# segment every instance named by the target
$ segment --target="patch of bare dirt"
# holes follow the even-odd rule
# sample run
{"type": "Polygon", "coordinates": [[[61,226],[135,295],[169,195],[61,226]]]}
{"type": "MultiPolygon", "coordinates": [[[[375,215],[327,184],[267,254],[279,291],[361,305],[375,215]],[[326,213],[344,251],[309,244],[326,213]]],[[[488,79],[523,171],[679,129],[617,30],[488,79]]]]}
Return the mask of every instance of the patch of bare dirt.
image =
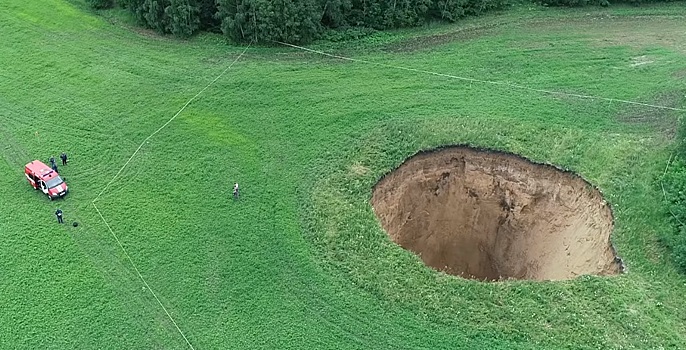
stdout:
{"type": "Polygon", "coordinates": [[[454,31],[426,36],[420,36],[411,38],[395,43],[387,45],[383,50],[389,52],[413,52],[433,48],[436,46],[446,44],[453,42],[463,42],[487,36],[494,35],[501,24],[493,24],[482,26],[465,28],[461,28],[454,31]]]}
{"type": "Polygon", "coordinates": [[[641,56],[633,57],[631,59],[630,67],[637,67],[653,63],[656,61],[651,57],[644,55],[641,56]]]}
{"type": "Polygon", "coordinates": [[[579,176],[548,165],[536,164],[516,155],[461,147],[453,147],[434,151],[421,153],[409,159],[396,170],[384,177],[375,187],[371,202],[378,218],[392,240],[401,246],[419,255],[426,265],[453,275],[489,281],[506,279],[559,280],[569,279],[585,274],[612,275],[622,271],[621,259],[617,258],[610,242],[610,235],[613,229],[613,218],[610,206],[604,201],[600,192],[579,176]]]}
{"type": "Polygon", "coordinates": [[[591,39],[590,43],[599,46],[626,46],[641,49],[654,46],[667,47],[678,52],[686,53],[686,42],[684,39],[683,18],[652,16],[636,16],[632,17],[607,17],[593,28],[589,30],[595,38],[591,39]],[[602,32],[596,31],[602,28],[602,32]]]}
{"type": "MultiPolygon", "coordinates": [[[[674,113],[669,110],[637,105],[632,105],[625,110],[618,118],[619,121],[630,124],[636,124],[651,128],[657,131],[667,139],[671,140],[676,136],[678,125],[678,121],[674,113]]],[[[683,97],[686,96],[686,92],[672,91],[674,92],[664,93],[654,98],[650,103],[655,105],[678,108],[683,97]]]]}
{"type": "Polygon", "coordinates": [[[686,78],[686,69],[681,69],[683,70],[679,70],[673,73],[673,77],[678,78],[686,78]]]}
{"type": "Polygon", "coordinates": [[[359,163],[356,163],[350,166],[350,172],[353,174],[357,176],[362,176],[368,173],[369,172],[369,168],[359,163]]]}

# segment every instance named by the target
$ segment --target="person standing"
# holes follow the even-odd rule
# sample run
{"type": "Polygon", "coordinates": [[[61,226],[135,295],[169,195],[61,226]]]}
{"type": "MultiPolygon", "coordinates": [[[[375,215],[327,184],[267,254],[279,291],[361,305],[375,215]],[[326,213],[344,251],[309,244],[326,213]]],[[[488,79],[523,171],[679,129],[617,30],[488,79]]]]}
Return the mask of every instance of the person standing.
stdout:
{"type": "Polygon", "coordinates": [[[58,208],[55,213],[56,216],[59,224],[62,224],[63,222],[63,214],[62,210],[58,208]]]}
{"type": "Polygon", "coordinates": [[[64,152],[63,151],[60,155],[61,161],[62,159],[62,164],[63,166],[67,164],[67,154],[64,152]]]}
{"type": "Polygon", "coordinates": [[[58,168],[56,164],[54,163],[52,163],[51,167],[53,171],[56,171],[54,172],[58,173],[58,168]]]}
{"type": "Polygon", "coordinates": [[[50,164],[53,169],[53,171],[56,166],[56,164],[54,156],[51,156],[49,159],[50,164]]]}
{"type": "Polygon", "coordinates": [[[238,183],[235,183],[234,185],[233,192],[233,196],[234,200],[238,199],[239,197],[239,187],[238,183]]]}

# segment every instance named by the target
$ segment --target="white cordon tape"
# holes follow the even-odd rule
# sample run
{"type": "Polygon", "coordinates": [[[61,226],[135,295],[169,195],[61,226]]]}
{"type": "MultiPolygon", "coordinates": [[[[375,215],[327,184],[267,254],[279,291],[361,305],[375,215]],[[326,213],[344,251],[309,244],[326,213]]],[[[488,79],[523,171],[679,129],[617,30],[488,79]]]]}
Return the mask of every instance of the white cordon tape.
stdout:
{"type": "Polygon", "coordinates": [[[143,140],[136,150],[130,157],[127,161],[119,170],[108,184],[107,184],[93,201],[94,202],[98,200],[101,196],[117,178],[126,167],[140,150],[147,141],[163,129],[169,124],[185,110],[188,105],[226,73],[244,54],[248,49],[252,43],[247,46],[235,60],[223,71],[215,78],[202,89],[194,96],[184,104],[182,108],[165,123],[159,128],[143,140]]]}
{"type": "Polygon", "coordinates": [[[148,289],[164,311],[165,313],[181,335],[185,341],[192,350],[196,350],[194,348],[185,335],[166,308],[153,290],[148,284],[140,272],[130,256],[115,233],[107,222],[98,208],[94,202],[92,202],[93,207],[95,208],[98,214],[107,227],[110,232],[124,253],[126,257],[147,289],[148,289]]]}
{"type": "Polygon", "coordinates": [[[386,64],[332,54],[292,44],[276,41],[271,41],[278,44],[295,48],[309,52],[342,60],[362,63],[401,70],[461,80],[471,82],[498,85],[519,89],[554,95],[573,97],[584,99],[599,100],[644,106],[659,109],[685,112],[686,109],[645,103],[634,101],[612,98],[571,93],[534,88],[518,84],[501,81],[494,81],[471,78],[413,68],[386,64]]]}
{"type": "Polygon", "coordinates": [[[232,63],[194,96],[185,103],[179,111],[175,114],[165,123],[155,131],[143,140],[139,146],[115,175],[112,179],[92,201],[93,206],[104,223],[116,241],[140,279],[153,296],[185,341],[189,347],[193,350],[195,349],[179,326],[153,290],[149,285],[117,236],[96,205],[96,201],[98,201],[103,193],[110,187],[147,141],[171,123],[177,117],[198,97],[226,73],[245,53],[250,47],[252,42],[231,62],[232,63]]]}

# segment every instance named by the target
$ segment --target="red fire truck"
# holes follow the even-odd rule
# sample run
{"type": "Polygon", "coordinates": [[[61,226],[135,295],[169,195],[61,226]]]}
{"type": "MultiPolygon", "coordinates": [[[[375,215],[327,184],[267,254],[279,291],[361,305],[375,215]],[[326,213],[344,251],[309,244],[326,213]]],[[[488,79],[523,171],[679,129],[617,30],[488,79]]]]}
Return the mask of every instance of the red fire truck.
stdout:
{"type": "Polygon", "coordinates": [[[58,173],[37,159],[25,165],[25,175],[30,185],[36,190],[40,190],[48,196],[52,200],[56,198],[61,197],[67,194],[68,190],[67,184],[63,180],[58,173]]]}

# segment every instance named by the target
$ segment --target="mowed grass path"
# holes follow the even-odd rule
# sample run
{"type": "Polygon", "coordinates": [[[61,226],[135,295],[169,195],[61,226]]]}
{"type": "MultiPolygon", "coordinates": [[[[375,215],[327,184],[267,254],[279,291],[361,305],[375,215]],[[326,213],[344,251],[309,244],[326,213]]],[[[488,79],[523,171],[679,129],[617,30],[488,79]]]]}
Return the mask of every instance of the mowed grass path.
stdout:
{"type": "MultiPolygon", "coordinates": [[[[678,348],[686,344],[685,278],[674,270],[656,238],[660,231],[670,229],[657,182],[669,157],[678,113],[597,101],[566,98],[336,60],[281,47],[252,49],[168,127],[149,141],[97,203],[141,272],[196,349],[253,348],[379,349],[678,348]],[[584,276],[572,281],[480,283],[447,276],[425,268],[417,257],[392,244],[381,230],[367,201],[377,178],[420,149],[459,142],[517,152],[531,158],[571,168],[599,186],[614,206],[616,217],[615,245],[630,269],[628,274],[610,278],[584,276]],[[230,201],[230,187],[236,180],[244,187],[241,202],[230,201]]],[[[175,113],[244,50],[209,35],[183,42],[125,28],[113,17],[113,24],[63,0],[48,0],[38,3],[10,0],[0,3],[0,173],[0,272],[0,348],[150,348],[181,349],[189,347],[147,290],[90,203],[144,139],[175,113]],[[44,160],[65,149],[73,161],[61,170],[73,190],[66,199],[52,203],[28,187],[22,174],[23,164],[35,158],[44,160]],[[62,207],[68,222],[80,221],[80,227],[57,226],[52,213],[62,207]]],[[[683,32],[683,3],[665,7],[568,10],[521,9],[452,26],[379,35],[351,44],[322,44],[318,47],[376,62],[565,91],[684,107],[686,42],[683,32]]]]}

